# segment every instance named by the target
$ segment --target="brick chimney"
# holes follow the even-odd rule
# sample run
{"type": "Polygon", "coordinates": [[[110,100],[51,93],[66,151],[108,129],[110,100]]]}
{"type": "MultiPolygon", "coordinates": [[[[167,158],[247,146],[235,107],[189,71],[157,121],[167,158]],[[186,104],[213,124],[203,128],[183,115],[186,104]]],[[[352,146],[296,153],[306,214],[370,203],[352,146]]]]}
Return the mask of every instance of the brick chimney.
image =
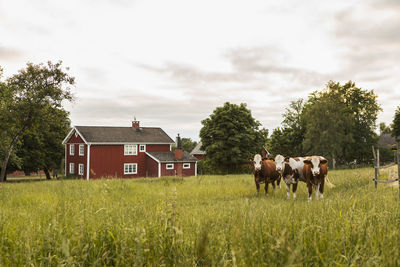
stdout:
{"type": "Polygon", "coordinates": [[[132,122],[132,127],[136,129],[137,130],[141,129],[140,128],[140,122],[136,120],[136,117],[134,117],[134,120],[132,122]]]}
{"type": "Polygon", "coordinates": [[[176,139],[176,147],[174,151],[174,155],[176,159],[180,159],[179,160],[183,158],[182,144],[181,139],[179,135],[179,133],[176,139]]]}

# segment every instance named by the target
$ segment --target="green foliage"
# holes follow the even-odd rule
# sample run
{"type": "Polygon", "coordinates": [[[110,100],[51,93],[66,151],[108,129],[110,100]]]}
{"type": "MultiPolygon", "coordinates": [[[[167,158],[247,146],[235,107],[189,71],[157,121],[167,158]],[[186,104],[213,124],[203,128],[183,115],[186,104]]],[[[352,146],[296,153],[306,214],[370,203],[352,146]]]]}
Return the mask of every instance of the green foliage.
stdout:
{"type": "Polygon", "coordinates": [[[202,121],[203,126],[200,132],[200,136],[202,143],[202,149],[206,151],[207,157],[213,169],[220,173],[234,173],[240,171],[241,165],[248,161],[248,158],[254,155],[254,153],[260,153],[263,145],[265,145],[268,132],[266,129],[259,130],[260,123],[253,118],[249,109],[247,109],[246,104],[242,104],[238,105],[227,102],[221,107],[216,108],[209,118],[202,121]]]}
{"type": "MultiPolygon", "coordinates": [[[[187,138],[183,137],[184,138],[181,138],[182,145],[182,149],[185,151],[190,152],[194,149],[197,144],[197,142],[192,140],[191,138],[187,138]]],[[[174,143],[172,146],[172,148],[173,150],[176,146],[174,143]]]]}
{"type": "Polygon", "coordinates": [[[380,134],[391,134],[392,132],[391,126],[387,126],[384,122],[381,122],[379,125],[380,134]]]}
{"type": "Polygon", "coordinates": [[[25,172],[36,172],[40,170],[45,170],[47,176],[50,169],[61,169],[61,162],[64,156],[64,146],[62,145],[62,141],[68,133],[70,126],[69,113],[61,108],[54,108],[48,107],[47,109],[43,109],[42,121],[40,124],[26,132],[22,139],[22,143],[17,153],[22,160],[23,161],[22,168],[25,172]]]}
{"type": "Polygon", "coordinates": [[[303,155],[302,143],[304,139],[305,133],[305,122],[303,117],[303,113],[304,103],[303,98],[296,101],[292,101],[283,116],[282,128],[278,128],[274,129],[272,134],[268,142],[267,146],[272,154],[275,155],[280,154],[288,156],[296,156],[303,155]]]}
{"type": "Polygon", "coordinates": [[[16,74],[8,78],[1,86],[2,87],[1,94],[8,100],[0,102],[0,107],[5,114],[0,115],[2,135],[6,137],[3,146],[5,149],[5,154],[2,159],[2,168],[0,176],[1,181],[4,178],[7,165],[14,148],[18,143],[23,135],[28,131],[39,127],[43,121],[43,116],[46,116],[46,111],[50,110],[61,109],[63,100],[72,101],[73,98],[69,87],[74,84],[74,78],[68,75],[61,67],[62,62],[54,63],[48,62],[47,65],[41,64],[35,65],[31,63],[27,64],[26,68],[21,70],[16,74]]]}
{"type": "Polygon", "coordinates": [[[185,151],[190,152],[194,149],[197,144],[197,142],[192,140],[191,138],[184,138],[180,139],[182,140],[182,149],[185,151]]]}
{"type": "Polygon", "coordinates": [[[392,134],[399,142],[400,140],[400,107],[399,105],[395,113],[392,126],[393,129],[392,134]]]}
{"type": "Polygon", "coordinates": [[[330,171],[329,178],[336,187],[326,188],[323,200],[308,202],[306,185],[300,182],[296,201],[286,199],[286,192],[283,187],[266,197],[262,194],[257,195],[253,175],[203,176],[180,179],[167,178],[98,180],[89,182],[80,180],[56,180],[45,182],[3,184],[0,193],[0,266],[240,266],[400,266],[400,237],[398,227],[400,209],[397,189],[381,183],[376,191],[371,180],[373,168],[342,171],[330,171]]]}
{"type": "Polygon", "coordinates": [[[295,156],[315,154],[327,156],[329,159],[334,158],[339,163],[346,163],[356,159],[360,162],[367,163],[371,158],[371,146],[375,144],[378,137],[375,132],[377,115],[381,109],[377,102],[377,97],[372,90],[366,90],[356,87],[355,83],[350,81],[342,85],[336,82],[330,81],[324,90],[313,92],[309,97],[305,103],[301,99],[290,104],[285,113],[281,128],[275,129],[268,143],[268,146],[274,154],[282,154],[290,156],[295,156]]]}

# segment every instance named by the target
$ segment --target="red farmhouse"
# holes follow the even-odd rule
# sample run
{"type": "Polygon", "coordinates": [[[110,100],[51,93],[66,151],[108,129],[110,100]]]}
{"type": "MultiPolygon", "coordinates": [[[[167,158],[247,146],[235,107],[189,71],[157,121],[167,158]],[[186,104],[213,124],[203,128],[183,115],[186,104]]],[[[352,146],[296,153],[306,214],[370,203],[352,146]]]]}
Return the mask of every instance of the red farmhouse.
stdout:
{"type": "Polygon", "coordinates": [[[105,177],[131,178],[140,177],[183,176],[193,176],[197,175],[197,159],[181,149],[181,142],[178,134],[178,147],[172,153],[171,146],[174,142],[161,128],[149,127],[140,127],[139,121],[132,121],[132,127],[79,126],[73,127],[62,143],[65,145],[65,171],[66,175],[75,175],[88,180],[105,177]]]}

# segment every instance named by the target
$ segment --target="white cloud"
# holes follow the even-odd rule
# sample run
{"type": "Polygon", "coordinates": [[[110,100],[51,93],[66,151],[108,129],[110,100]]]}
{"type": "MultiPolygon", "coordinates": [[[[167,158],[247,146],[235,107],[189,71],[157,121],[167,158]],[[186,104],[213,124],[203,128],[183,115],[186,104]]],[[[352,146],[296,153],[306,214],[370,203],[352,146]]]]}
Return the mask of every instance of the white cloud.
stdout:
{"type": "Polygon", "coordinates": [[[287,1],[210,1],[194,1],[180,0],[162,1],[150,0],[52,1],[5,0],[0,2],[0,62],[6,76],[13,74],[29,61],[36,63],[63,60],[65,66],[69,66],[71,75],[76,77],[76,89],[77,103],[65,105],[71,112],[72,124],[77,125],[128,125],[134,114],[145,125],[163,127],[173,138],[177,132],[197,140],[201,125],[200,121],[208,117],[213,110],[227,101],[235,103],[247,103],[257,120],[271,130],[281,123],[281,115],[292,99],[306,98],[310,92],[323,88],[329,80],[344,82],[351,79],[364,89],[375,89],[384,110],[379,117],[379,121],[390,122],[400,98],[399,78],[400,42],[400,6],[397,0],[375,1],[344,0],[336,1],[299,0],[287,1]]]}

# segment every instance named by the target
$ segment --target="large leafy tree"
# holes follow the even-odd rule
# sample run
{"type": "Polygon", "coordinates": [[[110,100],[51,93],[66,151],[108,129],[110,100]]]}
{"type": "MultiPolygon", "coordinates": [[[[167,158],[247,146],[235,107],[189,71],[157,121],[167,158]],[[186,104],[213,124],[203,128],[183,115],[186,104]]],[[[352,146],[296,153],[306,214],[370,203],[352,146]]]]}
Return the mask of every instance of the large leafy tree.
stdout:
{"type": "Polygon", "coordinates": [[[246,104],[242,104],[238,105],[227,102],[221,107],[217,107],[211,115],[206,119],[202,121],[203,126],[200,132],[200,136],[202,143],[202,149],[206,151],[207,155],[207,160],[213,167],[217,171],[224,173],[232,173],[240,170],[240,165],[247,161],[254,153],[260,153],[263,145],[265,145],[268,132],[264,129],[259,129],[260,123],[252,117],[251,111],[247,108],[246,104]]]}
{"type": "Polygon", "coordinates": [[[61,108],[47,107],[49,108],[43,110],[42,122],[26,132],[22,139],[22,143],[21,147],[18,151],[18,154],[22,160],[22,168],[26,173],[35,172],[40,170],[44,170],[47,179],[50,179],[50,170],[60,168],[62,159],[64,155],[64,148],[62,144],[62,141],[68,133],[70,125],[69,115],[68,112],[61,108]]]}
{"type": "Polygon", "coordinates": [[[377,97],[373,90],[366,90],[356,87],[355,83],[350,81],[343,85],[330,81],[327,85],[325,90],[314,92],[309,98],[304,109],[304,118],[306,122],[306,133],[303,145],[307,152],[312,153],[317,153],[334,157],[339,157],[344,161],[350,161],[354,159],[358,159],[362,161],[367,161],[370,157],[370,147],[376,142],[377,136],[375,132],[378,113],[381,109],[377,102],[377,97]]]}
{"type": "Polygon", "coordinates": [[[2,119],[1,123],[6,122],[8,127],[2,130],[7,139],[5,143],[5,154],[2,160],[0,179],[4,180],[7,165],[14,148],[27,131],[41,124],[43,120],[42,116],[48,108],[61,108],[63,100],[73,100],[69,85],[70,86],[74,84],[74,78],[68,75],[61,67],[62,62],[54,63],[48,62],[46,65],[42,64],[35,65],[31,63],[27,64],[26,68],[21,70],[16,74],[7,79],[4,84],[5,90],[9,95],[10,99],[4,103],[2,109],[6,112],[0,118],[2,119]]]}
{"type": "Polygon", "coordinates": [[[305,133],[305,122],[303,117],[304,99],[300,99],[296,101],[292,101],[288,107],[283,115],[282,127],[274,129],[273,133],[268,141],[268,147],[273,154],[280,154],[290,156],[296,156],[303,155],[303,150],[302,143],[304,139],[305,133]]]}

